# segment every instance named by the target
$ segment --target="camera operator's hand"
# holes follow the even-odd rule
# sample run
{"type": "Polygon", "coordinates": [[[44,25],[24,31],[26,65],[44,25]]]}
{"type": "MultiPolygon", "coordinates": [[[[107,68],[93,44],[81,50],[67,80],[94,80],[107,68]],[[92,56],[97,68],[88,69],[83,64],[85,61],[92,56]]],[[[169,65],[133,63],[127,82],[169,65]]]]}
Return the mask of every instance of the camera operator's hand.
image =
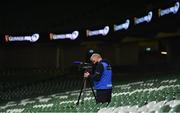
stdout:
{"type": "Polygon", "coordinates": [[[84,75],[85,79],[86,78],[90,76],[90,73],[89,72],[85,72],[84,75]]]}

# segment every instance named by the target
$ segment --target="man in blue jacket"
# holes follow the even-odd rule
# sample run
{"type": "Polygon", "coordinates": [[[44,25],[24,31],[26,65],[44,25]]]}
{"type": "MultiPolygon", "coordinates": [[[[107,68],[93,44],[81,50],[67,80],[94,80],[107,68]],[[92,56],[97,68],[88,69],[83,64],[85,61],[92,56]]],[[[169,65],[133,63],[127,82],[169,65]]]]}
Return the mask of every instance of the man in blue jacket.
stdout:
{"type": "Polygon", "coordinates": [[[96,65],[94,72],[91,75],[89,72],[85,72],[84,75],[84,77],[91,77],[94,83],[94,87],[96,91],[96,102],[99,103],[103,103],[107,102],[109,103],[111,102],[112,86],[112,71],[111,66],[108,62],[107,60],[102,59],[101,55],[97,53],[94,53],[90,58],[91,62],[96,65]]]}

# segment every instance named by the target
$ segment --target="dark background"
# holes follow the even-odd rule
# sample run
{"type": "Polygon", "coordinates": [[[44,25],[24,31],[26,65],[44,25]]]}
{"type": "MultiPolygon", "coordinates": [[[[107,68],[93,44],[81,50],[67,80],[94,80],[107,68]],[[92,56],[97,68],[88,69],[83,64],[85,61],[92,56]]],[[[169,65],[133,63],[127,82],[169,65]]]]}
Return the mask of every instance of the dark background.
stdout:
{"type": "MultiPolygon", "coordinates": [[[[9,70],[31,70],[35,69],[46,70],[52,69],[65,71],[64,70],[70,71],[73,66],[72,62],[76,60],[85,61],[88,49],[93,49],[98,52],[102,53],[103,57],[109,60],[114,68],[114,72],[133,72],[137,70],[146,72],[154,70],[155,71],[165,71],[178,70],[180,52],[179,45],[180,28],[179,26],[180,20],[179,12],[176,14],[170,14],[160,18],[158,16],[158,9],[172,7],[178,0],[153,0],[149,1],[145,0],[133,1],[117,1],[113,0],[93,1],[68,1],[70,0],[62,1],[53,1],[34,2],[30,1],[3,1],[0,5],[0,34],[1,38],[0,53],[0,69],[2,70],[1,75],[5,77],[9,70]],[[17,35],[21,34],[24,35],[33,33],[40,33],[40,38],[37,43],[19,42],[15,42],[5,43],[4,38],[4,34],[17,35]],[[54,41],[50,41],[48,37],[50,32],[65,33],[71,32],[78,29],[80,33],[79,39],[75,41],[66,40],[54,41]],[[86,29],[99,29],[107,25],[109,25],[111,30],[109,34],[104,37],[100,36],[93,39],[88,39],[85,34],[86,29]],[[134,25],[133,22],[134,17],[140,17],[147,14],[149,11],[153,11],[153,18],[151,22],[138,25],[134,25]],[[131,23],[129,29],[118,32],[112,32],[113,24],[119,24],[119,22],[123,22],[127,19],[130,19],[131,23]],[[162,55],[160,51],[167,51],[168,55],[162,55]],[[147,53],[146,48],[151,46],[151,51],[147,53]]],[[[10,75],[14,72],[10,73],[10,75]]]]}

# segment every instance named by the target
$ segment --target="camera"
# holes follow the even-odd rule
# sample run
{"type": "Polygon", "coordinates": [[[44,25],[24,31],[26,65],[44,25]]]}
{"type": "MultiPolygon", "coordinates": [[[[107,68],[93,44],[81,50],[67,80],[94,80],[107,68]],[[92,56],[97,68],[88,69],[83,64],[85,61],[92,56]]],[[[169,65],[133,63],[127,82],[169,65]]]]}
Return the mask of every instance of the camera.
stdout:
{"type": "Polygon", "coordinates": [[[78,67],[80,71],[85,71],[92,72],[93,66],[93,64],[91,63],[83,62],[79,61],[75,61],[74,64],[78,64],[78,67]]]}
{"type": "Polygon", "coordinates": [[[80,64],[79,68],[85,70],[92,70],[93,67],[91,63],[82,62],[82,64],[80,64]]]}

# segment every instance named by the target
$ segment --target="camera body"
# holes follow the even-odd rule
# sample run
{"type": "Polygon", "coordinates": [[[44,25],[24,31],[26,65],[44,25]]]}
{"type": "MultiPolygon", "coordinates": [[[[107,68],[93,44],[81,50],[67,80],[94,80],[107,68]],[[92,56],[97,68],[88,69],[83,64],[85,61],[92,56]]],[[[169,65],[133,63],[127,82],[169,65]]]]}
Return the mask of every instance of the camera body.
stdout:
{"type": "Polygon", "coordinates": [[[82,73],[87,72],[88,72],[92,74],[94,70],[95,67],[94,66],[92,63],[90,63],[79,61],[74,61],[73,63],[77,65],[79,73],[80,72],[84,72],[82,73]]]}
{"type": "Polygon", "coordinates": [[[93,66],[91,63],[81,62],[81,64],[79,66],[79,70],[81,70],[85,72],[92,72],[93,66]]]}

